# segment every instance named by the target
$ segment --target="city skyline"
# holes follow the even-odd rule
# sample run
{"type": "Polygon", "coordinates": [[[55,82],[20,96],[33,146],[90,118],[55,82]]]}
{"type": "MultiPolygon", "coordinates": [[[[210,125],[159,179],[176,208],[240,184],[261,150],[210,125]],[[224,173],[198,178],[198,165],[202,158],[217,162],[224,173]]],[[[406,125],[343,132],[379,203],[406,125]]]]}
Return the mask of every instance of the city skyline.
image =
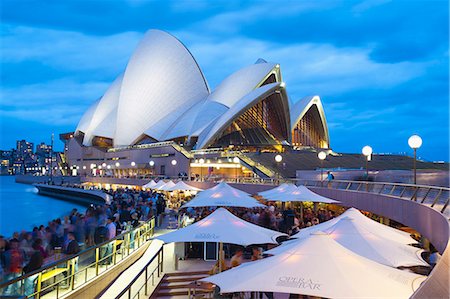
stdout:
{"type": "MultiPolygon", "coordinates": [[[[120,72],[145,31],[151,28],[166,30],[180,38],[192,52],[213,88],[225,77],[240,68],[253,63],[259,58],[280,63],[286,87],[294,102],[306,95],[321,95],[330,131],[330,145],[335,151],[359,153],[364,145],[370,144],[376,153],[413,153],[406,142],[411,134],[420,134],[425,142],[417,154],[425,160],[448,160],[449,144],[448,107],[448,9],[446,1],[410,2],[365,1],[361,2],[288,2],[275,6],[273,2],[251,3],[242,6],[237,2],[218,2],[212,7],[201,1],[171,3],[136,1],[114,2],[66,2],[61,4],[27,1],[20,3],[5,0],[2,11],[2,101],[0,113],[2,119],[0,148],[6,150],[13,148],[16,140],[25,139],[37,144],[42,141],[49,143],[52,131],[56,134],[74,131],[82,114],[106,89],[120,72]],[[28,9],[19,9],[25,2],[28,9]]],[[[55,150],[62,150],[63,143],[55,141],[55,150]]]]}

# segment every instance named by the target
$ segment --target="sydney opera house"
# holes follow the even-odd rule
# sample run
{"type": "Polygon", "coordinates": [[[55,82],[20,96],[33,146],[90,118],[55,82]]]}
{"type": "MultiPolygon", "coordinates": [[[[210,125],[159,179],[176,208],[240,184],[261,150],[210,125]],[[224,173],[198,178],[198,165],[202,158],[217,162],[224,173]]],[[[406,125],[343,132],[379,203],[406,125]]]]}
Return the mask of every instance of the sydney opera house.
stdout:
{"type": "Polygon", "coordinates": [[[223,80],[215,89],[211,90],[201,68],[187,48],[174,36],[160,30],[149,30],[145,35],[132,55],[123,73],[118,76],[103,95],[89,107],[82,117],[74,132],[60,135],[66,145],[67,164],[76,167],[78,171],[106,169],[116,172],[120,169],[129,169],[132,164],[136,168],[148,168],[152,174],[167,174],[171,164],[180,163],[177,168],[185,169],[184,164],[195,163],[195,152],[216,150],[250,152],[267,151],[278,152],[287,147],[329,148],[329,136],[323,107],[319,96],[308,96],[293,104],[288,95],[279,64],[268,62],[262,59],[233,73],[223,80]]]}

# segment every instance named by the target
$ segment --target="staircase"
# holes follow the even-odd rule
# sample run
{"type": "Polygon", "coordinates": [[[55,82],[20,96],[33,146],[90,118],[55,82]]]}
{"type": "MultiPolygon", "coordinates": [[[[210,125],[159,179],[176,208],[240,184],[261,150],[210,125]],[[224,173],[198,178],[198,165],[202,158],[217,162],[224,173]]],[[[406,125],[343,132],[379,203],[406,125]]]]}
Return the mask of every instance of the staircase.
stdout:
{"type": "Polygon", "coordinates": [[[268,168],[262,164],[257,162],[250,157],[244,154],[240,153],[237,152],[236,156],[238,157],[243,165],[249,169],[250,169],[260,177],[263,178],[273,178],[277,176],[277,173],[268,168]]]}
{"type": "MultiPolygon", "coordinates": [[[[193,282],[208,276],[208,271],[196,271],[192,272],[182,272],[166,273],[157,288],[153,293],[153,295],[149,298],[153,299],[158,298],[158,299],[179,298],[188,298],[189,285],[193,282]]],[[[207,292],[202,290],[196,290],[196,298],[203,298],[202,294],[207,294],[207,292]]]]}

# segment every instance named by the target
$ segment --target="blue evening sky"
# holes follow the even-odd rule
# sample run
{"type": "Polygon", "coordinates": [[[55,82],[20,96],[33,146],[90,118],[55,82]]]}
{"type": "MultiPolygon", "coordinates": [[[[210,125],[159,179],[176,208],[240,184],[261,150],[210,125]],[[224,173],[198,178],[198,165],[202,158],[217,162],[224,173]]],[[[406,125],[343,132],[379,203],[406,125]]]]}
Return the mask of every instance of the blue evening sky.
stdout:
{"type": "MultiPolygon", "coordinates": [[[[370,144],[376,153],[412,153],[407,144],[408,137],[414,133],[421,135],[424,141],[418,155],[427,160],[449,160],[449,1],[433,0],[302,1],[141,1],[137,0],[119,1],[37,1],[1,0],[1,58],[0,149],[8,149],[15,146],[15,140],[24,138],[34,142],[49,141],[51,133],[73,132],[82,114],[92,102],[99,98],[118,74],[124,70],[128,59],[145,31],[152,28],[166,30],[180,39],[195,56],[212,89],[229,74],[262,58],[280,63],[283,77],[292,102],[308,95],[320,95],[323,101],[330,131],[331,145],[335,151],[360,153],[362,146],[370,144]]],[[[62,149],[62,143],[57,141],[58,149],[62,149]]]]}

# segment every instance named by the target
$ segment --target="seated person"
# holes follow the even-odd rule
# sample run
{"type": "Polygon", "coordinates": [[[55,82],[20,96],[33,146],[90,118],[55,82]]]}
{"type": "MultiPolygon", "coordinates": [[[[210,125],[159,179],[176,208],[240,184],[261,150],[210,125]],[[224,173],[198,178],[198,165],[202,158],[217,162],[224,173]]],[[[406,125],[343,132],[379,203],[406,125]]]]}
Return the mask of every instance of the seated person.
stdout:
{"type": "Polygon", "coordinates": [[[237,249],[235,253],[231,259],[230,263],[232,268],[239,266],[241,263],[242,265],[243,255],[243,250],[241,249],[237,249]]]}
{"type": "MultiPolygon", "coordinates": [[[[210,275],[212,275],[220,273],[219,270],[219,260],[217,260],[217,261],[213,267],[208,273],[210,275]]],[[[221,271],[224,271],[228,269],[226,265],[225,260],[222,260],[220,264],[221,264],[221,271]]]]}

